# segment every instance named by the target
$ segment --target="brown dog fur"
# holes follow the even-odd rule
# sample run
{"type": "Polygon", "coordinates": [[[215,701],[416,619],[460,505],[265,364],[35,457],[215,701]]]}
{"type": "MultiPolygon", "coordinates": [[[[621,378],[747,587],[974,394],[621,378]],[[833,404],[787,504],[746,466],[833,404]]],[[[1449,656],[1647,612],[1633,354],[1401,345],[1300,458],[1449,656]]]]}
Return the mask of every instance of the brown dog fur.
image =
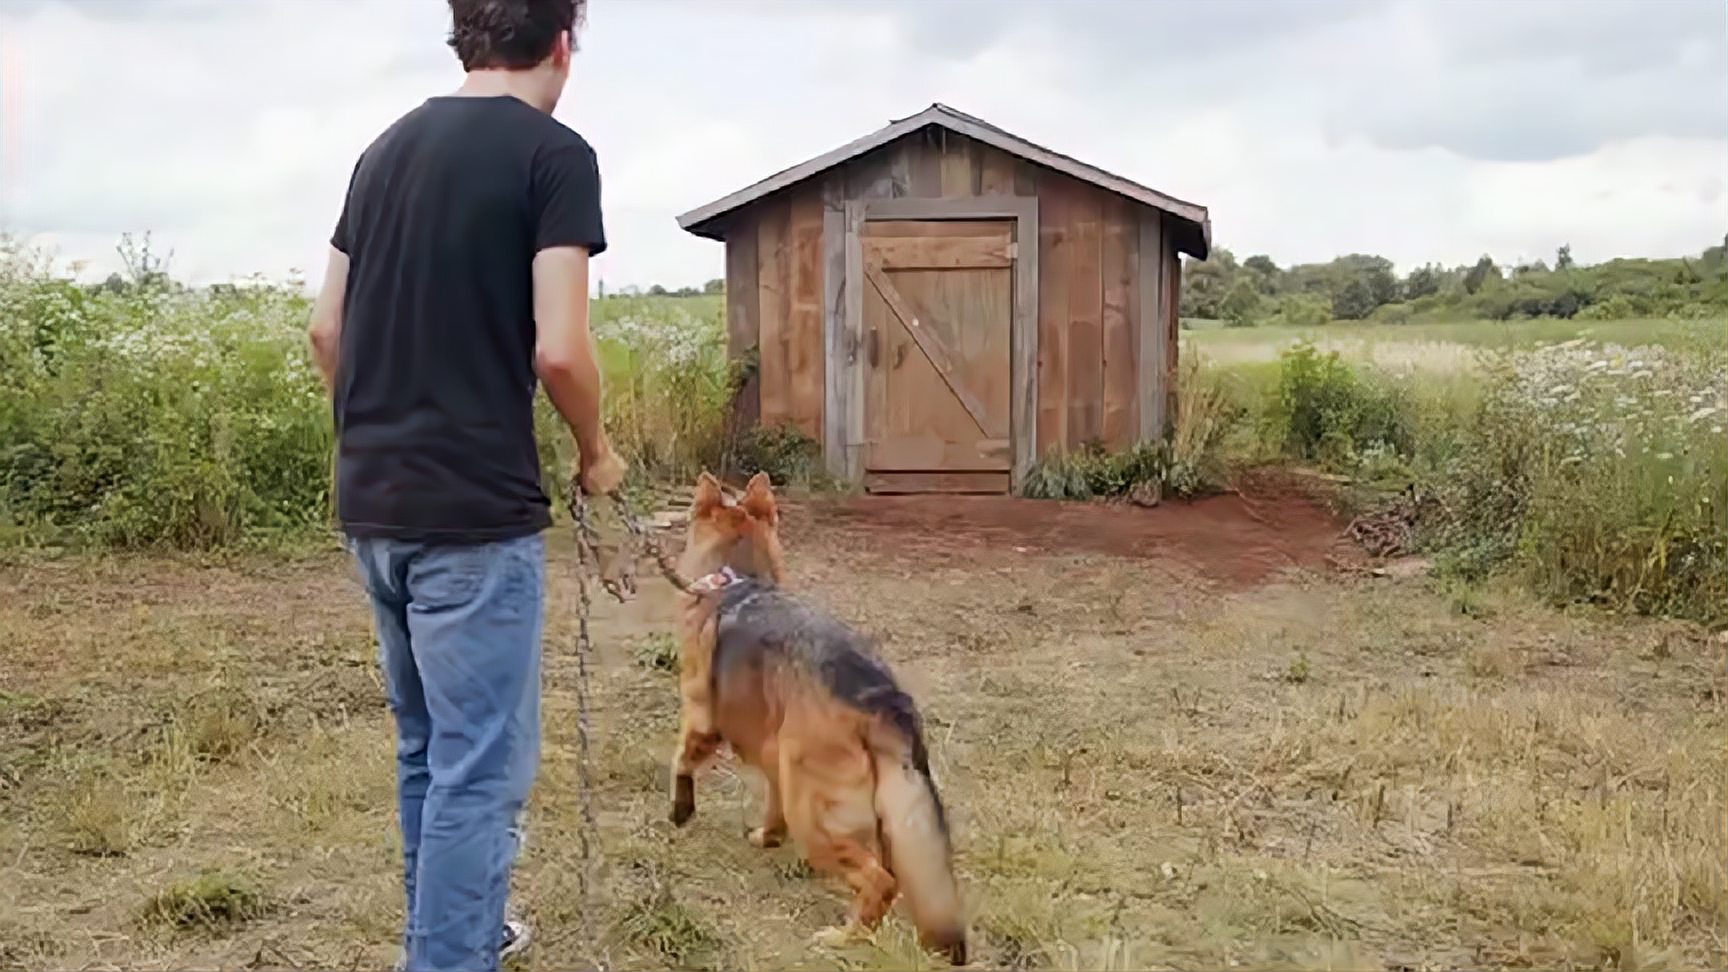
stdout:
{"type": "Polygon", "coordinates": [[[748,837],[758,847],[776,847],[790,833],[814,869],[843,878],[855,893],[848,928],[827,930],[819,937],[834,942],[876,926],[903,890],[923,944],[964,964],[966,937],[943,809],[931,779],[916,712],[882,663],[864,649],[864,640],[831,618],[797,603],[776,589],[784,577],[777,502],[765,475],[757,474],[738,498],[705,473],[697,482],[680,570],[686,578],[703,576],[726,566],[750,580],[742,596],[759,605],[750,620],[728,624],[722,594],[685,594],[681,606],[680,674],[681,728],[672,768],[674,824],[684,825],[694,813],[694,774],[712,758],[722,741],[766,779],[763,821],[748,837]],[[761,636],[782,617],[785,635],[761,636]],[[715,662],[723,638],[727,661],[715,662]]]}

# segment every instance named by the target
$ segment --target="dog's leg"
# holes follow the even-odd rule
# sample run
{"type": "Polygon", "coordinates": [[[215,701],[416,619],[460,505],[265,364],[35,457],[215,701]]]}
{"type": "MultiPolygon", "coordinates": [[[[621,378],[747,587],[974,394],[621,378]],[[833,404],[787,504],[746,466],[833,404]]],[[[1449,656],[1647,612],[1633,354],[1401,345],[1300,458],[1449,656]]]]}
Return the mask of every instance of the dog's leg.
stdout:
{"type": "Polygon", "coordinates": [[[695,812],[694,775],[716,752],[721,737],[715,731],[709,673],[716,635],[716,618],[711,611],[703,616],[709,602],[699,598],[692,602],[687,612],[684,642],[680,650],[680,738],[672,759],[672,805],[669,817],[676,826],[685,825],[695,812]]]}
{"type": "Polygon", "coordinates": [[[788,830],[782,803],[778,746],[772,739],[763,744],[759,759],[765,781],[765,792],[762,824],[748,834],[748,841],[756,847],[765,849],[781,846],[788,830]]]}
{"type": "Polygon", "coordinates": [[[694,774],[716,754],[721,737],[712,731],[703,731],[687,716],[682,722],[679,743],[672,762],[672,806],[669,818],[678,827],[688,822],[695,812],[694,789],[694,774]]]}
{"type": "Polygon", "coordinates": [[[897,881],[883,866],[872,849],[854,840],[838,838],[811,848],[810,862],[813,867],[824,872],[839,874],[855,892],[848,923],[841,927],[830,927],[817,932],[816,941],[833,947],[852,941],[874,929],[887,913],[898,891],[897,881]]]}
{"type": "Polygon", "coordinates": [[[790,831],[804,849],[809,864],[817,871],[842,877],[855,893],[849,921],[845,927],[824,929],[815,936],[820,943],[841,944],[875,927],[886,913],[898,892],[897,880],[882,865],[875,842],[876,820],[868,763],[860,758],[853,767],[830,760],[815,771],[811,763],[797,758],[798,739],[780,739],[782,781],[790,831]]]}

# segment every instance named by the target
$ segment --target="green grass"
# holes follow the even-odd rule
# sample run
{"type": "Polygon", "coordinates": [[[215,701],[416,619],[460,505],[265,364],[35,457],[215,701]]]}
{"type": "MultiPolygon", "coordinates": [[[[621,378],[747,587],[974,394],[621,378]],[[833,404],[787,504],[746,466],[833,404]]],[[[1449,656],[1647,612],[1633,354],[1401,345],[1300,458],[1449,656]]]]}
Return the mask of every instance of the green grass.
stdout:
{"type": "Polygon", "coordinates": [[[1432,371],[1473,367],[1478,350],[1524,349],[1581,338],[1630,347],[1649,345],[1676,348],[1707,342],[1728,342],[1728,318],[1694,321],[1664,319],[1599,321],[1549,319],[1502,322],[1388,324],[1339,321],[1322,327],[1302,328],[1272,325],[1232,329],[1205,322],[1182,332],[1183,343],[1218,365],[1273,361],[1280,350],[1304,339],[1352,357],[1371,359],[1389,365],[1409,365],[1432,371]]]}

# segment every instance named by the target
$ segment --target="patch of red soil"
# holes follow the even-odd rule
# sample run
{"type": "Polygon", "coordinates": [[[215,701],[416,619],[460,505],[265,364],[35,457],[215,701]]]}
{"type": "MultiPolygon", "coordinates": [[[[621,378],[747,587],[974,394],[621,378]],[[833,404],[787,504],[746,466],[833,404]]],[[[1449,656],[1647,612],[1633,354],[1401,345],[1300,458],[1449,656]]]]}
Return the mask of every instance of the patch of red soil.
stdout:
{"type": "Polygon", "coordinates": [[[1302,491],[1265,483],[1247,494],[1218,495],[1191,501],[1167,501],[1152,509],[1125,503],[1062,502],[1002,496],[932,495],[873,496],[810,503],[790,519],[818,532],[839,531],[879,552],[914,551],[921,557],[939,556],[945,560],[978,560],[1029,554],[1092,553],[1181,564],[1208,578],[1233,585],[1254,585],[1285,568],[1323,569],[1334,563],[1359,559],[1360,553],[1343,535],[1344,522],[1302,491]]]}

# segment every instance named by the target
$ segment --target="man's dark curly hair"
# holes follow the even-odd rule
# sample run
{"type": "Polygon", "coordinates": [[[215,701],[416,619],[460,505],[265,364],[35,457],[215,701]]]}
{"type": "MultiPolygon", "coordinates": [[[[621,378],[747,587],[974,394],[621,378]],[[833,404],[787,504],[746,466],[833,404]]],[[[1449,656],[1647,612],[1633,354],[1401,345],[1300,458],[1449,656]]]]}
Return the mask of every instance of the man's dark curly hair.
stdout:
{"type": "Polygon", "coordinates": [[[453,20],[448,43],[456,52],[465,70],[494,68],[509,69],[528,69],[540,64],[551,52],[559,33],[570,32],[575,47],[574,30],[583,23],[588,0],[448,0],[453,20]]]}

